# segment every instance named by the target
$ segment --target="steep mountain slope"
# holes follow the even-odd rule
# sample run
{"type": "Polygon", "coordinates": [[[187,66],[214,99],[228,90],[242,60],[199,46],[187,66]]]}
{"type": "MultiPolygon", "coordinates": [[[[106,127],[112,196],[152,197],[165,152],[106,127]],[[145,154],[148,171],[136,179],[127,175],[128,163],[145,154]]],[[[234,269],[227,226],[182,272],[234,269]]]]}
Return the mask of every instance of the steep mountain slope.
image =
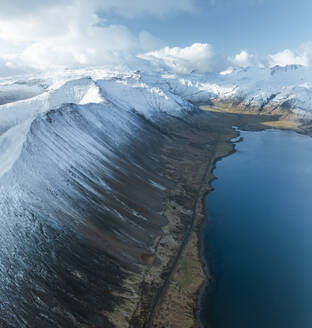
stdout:
{"type": "Polygon", "coordinates": [[[192,225],[193,203],[203,171],[201,167],[208,158],[205,154],[214,147],[207,137],[207,131],[218,137],[219,128],[206,124],[213,114],[201,113],[195,105],[223,102],[250,111],[282,111],[294,113],[302,118],[309,118],[312,101],[310,70],[302,67],[293,66],[284,68],[264,69],[247,69],[225,74],[192,74],[185,77],[163,72],[110,72],[98,69],[63,72],[37,78],[31,76],[3,82],[0,88],[0,327],[9,327],[129,327],[143,327],[151,307],[150,303],[165,279],[170,264],[183,240],[185,233],[192,225]]]}
{"type": "Polygon", "coordinates": [[[154,260],[153,256],[156,239],[163,234],[161,229],[168,221],[161,213],[166,190],[172,183],[164,174],[165,160],[159,148],[170,139],[165,127],[173,120],[178,120],[194,111],[193,106],[175,96],[143,83],[137,75],[121,78],[94,79],[87,77],[65,81],[56,88],[50,86],[46,92],[26,100],[0,106],[0,241],[1,245],[0,268],[0,323],[2,327],[114,327],[108,315],[123,300],[119,295],[127,294],[129,286],[124,286],[123,281],[133,274],[139,274],[144,266],[154,260]]]}

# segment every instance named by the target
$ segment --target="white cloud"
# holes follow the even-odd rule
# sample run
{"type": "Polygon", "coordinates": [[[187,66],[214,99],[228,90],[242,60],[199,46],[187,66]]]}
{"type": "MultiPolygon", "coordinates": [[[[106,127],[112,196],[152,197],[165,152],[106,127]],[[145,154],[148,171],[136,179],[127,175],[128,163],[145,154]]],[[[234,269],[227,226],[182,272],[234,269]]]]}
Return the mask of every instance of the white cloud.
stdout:
{"type": "Polygon", "coordinates": [[[105,22],[105,15],[112,13],[124,16],[131,17],[146,15],[153,15],[162,16],[171,14],[180,11],[195,11],[193,0],[159,0],[154,2],[143,0],[73,0],[56,0],[52,1],[32,0],[13,0],[0,3],[0,38],[7,40],[22,41],[37,41],[43,38],[60,37],[65,34],[69,34],[78,30],[82,30],[95,24],[99,21],[99,12],[105,22]]]}
{"type": "Polygon", "coordinates": [[[310,41],[299,46],[297,49],[293,50],[285,49],[285,50],[272,55],[269,55],[268,58],[269,66],[277,66],[275,65],[285,66],[291,64],[296,64],[306,66],[311,66],[312,62],[312,42],[310,41]]]}
{"type": "Polygon", "coordinates": [[[137,0],[126,1],[122,0],[56,0],[52,1],[32,0],[14,0],[12,1],[0,1],[0,45],[5,43],[5,47],[0,47],[0,56],[3,63],[2,68],[9,65],[13,68],[29,67],[43,69],[58,66],[103,65],[115,65],[125,61],[134,60],[137,53],[150,51],[164,46],[159,40],[146,31],[142,31],[136,36],[126,26],[108,24],[104,16],[113,13],[129,17],[144,15],[166,15],[178,11],[194,11],[193,0],[160,0],[154,3],[149,1],[137,0]]]}
{"type": "Polygon", "coordinates": [[[159,50],[149,52],[140,55],[140,57],[151,62],[152,64],[168,68],[175,72],[184,74],[189,73],[193,70],[197,70],[201,72],[217,71],[223,68],[223,60],[216,56],[213,48],[210,44],[194,43],[193,45],[184,48],[176,47],[171,48],[167,46],[159,50]]]}
{"type": "Polygon", "coordinates": [[[256,60],[254,55],[248,53],[248,52],[244,50],[232,57],[228,57],[228,59],[229,63],[235,67],[246,67],[251,66],[256,64],[256,60]]]}
{"type": "Polygon", "coordinates": [[[284,51],[271,55],[269,55],[269,66],[272,67],[277,65],[282,66],[284,66],[292,64],[297,64],[307,66],[309,65],[309,59],[306,53],[305,52],[301,53],[294,52],[288,49],[285,49],[284,51]]]}
{"type": "MultiPolygon", "coordinates": [[[[179,11],[194,12],[196,0],[159,0],[154,2],[143,0],[38,0],[12,0],[8,1],[0,0],[0,74],[5,75],[18,73],[34,69],[44,69],[56,67],[61,67],[91,65],[114,65],[138,63],[138,57],[159,66],[181,73],[188,73],[195,69],[201,72],[221,71],[230,67],[267,66],[298,64],[309,66],[312,62],[312,42],[304,44],[294,50],[286,50],[261,58],[244,50],[237,54],[226,58],[215,53],[213,47],[207,43],[196,43],[184,48],[167,46],[147,31],[142,31],[135,35],[125,26],[109,24],[108,16],[112,14],[133,18],[148,15],[167,16],[179,11]]],[[[214,0],[217,4],[226,0],[214,0]]],[[[250,0],[253,4],[259,0],[250,0]]]]}
{"type": "Polygon", "coordinates": [[[294,64],[306,66],[310,66],[312,63],[312,42],[308,42],[303,44],[294,50],[286,49],[280,52],[266,56],[261,58],[255,55],[251,54],[244,50],[234,56],[228,57],[228,62],[229,66],[236,67],[246,67],[250,66],[267,67],[273,67],[277,65],[284,66],[294,64]]]}
{"type": "Polygon", "coordinates": [[[32,44],[25,49],[20,56],[20,59],[31,66],[41,68],[47,68],[54,65],[59,66],[99,65],[108,64],[114,64],[121,60],[123,56],[133,56],[136,49],[140,47],[140,41],[124,26],[111,25],[104,28],[91,27],[80,33],[75,33],[62,37],[54,39],[43,40],[32,44]]]}

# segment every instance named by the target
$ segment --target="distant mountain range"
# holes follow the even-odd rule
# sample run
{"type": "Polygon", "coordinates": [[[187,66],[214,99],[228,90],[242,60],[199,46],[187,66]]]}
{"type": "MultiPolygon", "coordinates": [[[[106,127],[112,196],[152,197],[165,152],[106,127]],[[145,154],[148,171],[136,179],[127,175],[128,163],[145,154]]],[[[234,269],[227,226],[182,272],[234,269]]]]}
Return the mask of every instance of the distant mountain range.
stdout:
{"type": "Polygon", "coordinates": [[[167,80],[171,79],[170,83],[174,91],[192,102],[206,104],[209,100],[213,103],[222,102],[234,106],[238,106],[243,110],[249,111],[286,112],[294,113],[300,117],[311,118],[312,106],[312,69],[298,65],[290,65],[283,67],[278,66],[271,68],[260,68],[252,67],[224,72],[220,74],[214,73],[199,74],[195,72],[186,76],[173,76],[167,80]]]}

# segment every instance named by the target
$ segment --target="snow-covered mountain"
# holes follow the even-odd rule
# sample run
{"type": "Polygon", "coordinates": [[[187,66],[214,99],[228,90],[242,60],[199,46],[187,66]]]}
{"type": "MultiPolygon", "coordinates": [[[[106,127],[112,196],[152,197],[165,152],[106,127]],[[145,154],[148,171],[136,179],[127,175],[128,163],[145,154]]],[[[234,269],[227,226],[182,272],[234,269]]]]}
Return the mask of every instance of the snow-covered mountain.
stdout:
{"type": "Polygon", "coordinates": [[[194,103],[205,104],[210,100],[215,103],[222,102],[229,105],[238,106],[242,109],[248,111],[267,111],[271,112],[277,110],[282,113],[285,112],[291,112],[301,117],[312,118],[312,69],[298,65],[290,65],[283,67],[278,66],[271,68],[263,68],[251,67],[244,69],[239,69],[220,73],[214,73],[200,74],[195,72],[189,75],[183,76],[169,75],[166,77],[172,87],[173,91],[194,103]]]}
{"type": "Polygon", "coordinates": [[[308,118],[312,112],[312,89],[311,70],[300,66],[266,69],[252,68],[225,73],[178,75],[166,72],[111,72],[99,69],[69,71],[8,79],[0,84],[0,327],[84,327],[85,322],[92,323],[92,327],[114,327],[104,314],[99,315],[99,308],[110,311],[121,301],[116,295],[126,292],[121,283],[132,272],[138,272],[161,230],[166,221],[159,207],[171,182],[163,174],[165,158],[172,156],[159,151],[161,145],[171,142],[169,121],[175,126],[183,123],[184,129],[198,110],[196,105],[222,102],[241,107],[245,110],[270,110],[277,108],[308,118]],[[90,291],[90,297],[86,297],[86,290],[90,291]]]}
{"type": "Polygon", "coordinates": [[[1,114],[10,110],[10,115],[2,114],[0,123],[3,130],[3,120],[14,116],[19,121],[25,120],[26,116],[44,112],[61,104],[70,102],[84,104],[90,102],[101,102],[104,94],[118,105],[132,106],[146,116],[155,115],[154,111],[146,107],[146,101],[150,103],[155,107],[151,100],[147,100],[144,95],[137,98],[138,94],[148,93],[150,98],[161,100],[162,104],[160,110],[179,112],[174,102],[185,105],[185,101],[197,104],[207,104],[220,101],[233,105],[239,105],[247,110],[272,110],[278,108],[282,110],[288,110],[302,116],[310,115],[312,111],[312,69],[298,65],[289,65],[284,67],[263,68],[251,67],[226,71],[221,73],[207,73],[203,74],[196,72],[186,75],[176,74],[165,72],[139,72],[141,71],[122,73],[96,69],[59,72],[37,78],[30,76],[0,83],[0,94],[1,114]],[[12,106],[3,104],[15,102],[12,106]],[[23,107],[23,112],[17,109],[23,107]],[[19,114],[12,114],[17,110],[19,114]]]}
{"type": "Polygon", "coordinates": [[[132,272],[137,272],[144,261],[166,221],[160,213],[162,201],[169,183],[162,173],[162,158],[157,155],[157,150],[167,139],[164,122],[190,115],[196,109],[185,100],[157,86],[146,84],[137,73],[118,74],[93,71],[91,76],[85,71],[44,78],[34,88],[32,76],[18,86],[23,86],[21,99],[0,105],[0,327],[82,327],[86,322],[93,327],[113,327],[104,314],[96,314],[99,308],[110,312],[121,300],[112,293],[126,292],[121,282],[132,272]],[[34,92],[32,96],[26,92],[30,87],[34,92]]]}

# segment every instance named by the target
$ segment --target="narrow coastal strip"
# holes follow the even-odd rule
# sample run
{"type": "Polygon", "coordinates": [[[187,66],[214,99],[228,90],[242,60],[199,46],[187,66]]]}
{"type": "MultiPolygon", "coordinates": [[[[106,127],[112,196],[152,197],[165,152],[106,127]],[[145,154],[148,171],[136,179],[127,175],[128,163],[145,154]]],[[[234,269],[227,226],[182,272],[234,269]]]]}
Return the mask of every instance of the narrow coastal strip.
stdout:
{"type": "Polygon", "coordinates": [[[207,215],[204,204],[206,195],[212,190],[211,183],[215,178],[213,172],[218,161],[236,151],[235,147],[231,140],[239,135],[232,127],[235,126],[242,130],[257,131],[272,128],[278,128],[290,130],[295,130],[296,132],[308,134],[307,129],[295,122],[289,121],[280,115],[262,114],[261,115],[251,114],[215,112],[206,125],[206,137],[210,142],[210,147],[207,148],[204,158],[205,168],[204,173],[202,167],[199,163],[199,169],[202,173],[201,178],[195,199],[192,214],[192,224],[186,233],[180,248],[173,261],[168,275],[154,300],[149,319],[145,327],[153,327],[157,328],[168,327],[178,328],[179,327],[197,327],[200,325],[198,315],[200,304],[199,300],[201,291],[210,280],[211,276],[209,269],[203,259],[200,251],[201,247],[201,243],[200,239],[202,226],[206,219],[207,215]]]}
{"type": "Polygon", "coordinates": [[[163,284],[159,290],[153,303],[152,307],[148,321],[146,325],[147,328],[152,328],[155,317],[155,313],[160,304],[159,304],[164,296],[164,292],[165,293],[172,278],[172,276],[176,269],[180,259],[191,236],[194,231],[197,216],[198,206],[199,202],[202,200],[203,188],[206,183],[208,175],[211,171],[211,167],[214,160],[218,144],[220,137],[218,134],[218,138],[213,147],[211,151],[212,156],[208,162],[203,176],[200,182],[200,185],[197,192],[193,207],[192,214],[191,224],[189,228],[186,233],[182,243],[174,259],[170,269],[166,278],[163,284]]]}
{"type": "Polygon", "coordinates": [[[262,130],[266,128],[262,123],[268,121],[273,121],[278,120],[279,116],[257,115],[248,115],[221,113],[214,113],[205,123],[204,136],[209,145],[205,150],[201,160],[198,161],[198,171],[201,172],[201,177],[194,202],[192,214],[192,224],[185,235],[183,242],[171,265],[169,273],[164,283],[159,290],[153,304],[149,319],[145,327],[155,327],[159,328],[164,327],[194,327],[198,325],[196,316],[197,310],[197,301],[200,288],[209,279],[209,267],[204,275],[203,268],[203,263],[200,257],[200,240],[199,238],[202,225],[206,217],[204,205],[204,201],[206,194],[212,190],[210,184],[214,178],[213,171],[217,161],[234,152],[234,146],[231,139],[239,135],[232,127],[237,125],[240,129],[253,130],[262,130]]]}
{"type": "Polygon", "coordinates": [[[200,255],[201,243],[200,239],[202,226],[207,216],[204,205],[205,195],[212,190],[210,183],[214,178],[213,171],[217,161],[234,152],[235,148],[231,140],[239,135],[234,126],[241,130],[263,130],[271,127],[262,124],[269,122],[276,122],[282,118],[277,115],[256,115],[233,113],[213,112],[205,110],[196,112],[182,119],[178,119],[168,116],[161,129],[156,130],[156,135],[161,134],[164,140],[155,154],[158,160],[162,161],[162,179],[168,182],[168,186],[161,201],[158,213],[167,220],[167,224],[162,227],[162,232],[154,241],[154,245],[150,248],[148,261],[142,263],[140,272],[129,276],[125,281],[123,287],[125,291],[122,296],[123,302],[108,313],[111,323],[120,328],[168,328],[189,328],[198,326],[197,314],[199,309],[198,299],[201,287],[211,279],[209,268],[205,267],[200,255]]]}

